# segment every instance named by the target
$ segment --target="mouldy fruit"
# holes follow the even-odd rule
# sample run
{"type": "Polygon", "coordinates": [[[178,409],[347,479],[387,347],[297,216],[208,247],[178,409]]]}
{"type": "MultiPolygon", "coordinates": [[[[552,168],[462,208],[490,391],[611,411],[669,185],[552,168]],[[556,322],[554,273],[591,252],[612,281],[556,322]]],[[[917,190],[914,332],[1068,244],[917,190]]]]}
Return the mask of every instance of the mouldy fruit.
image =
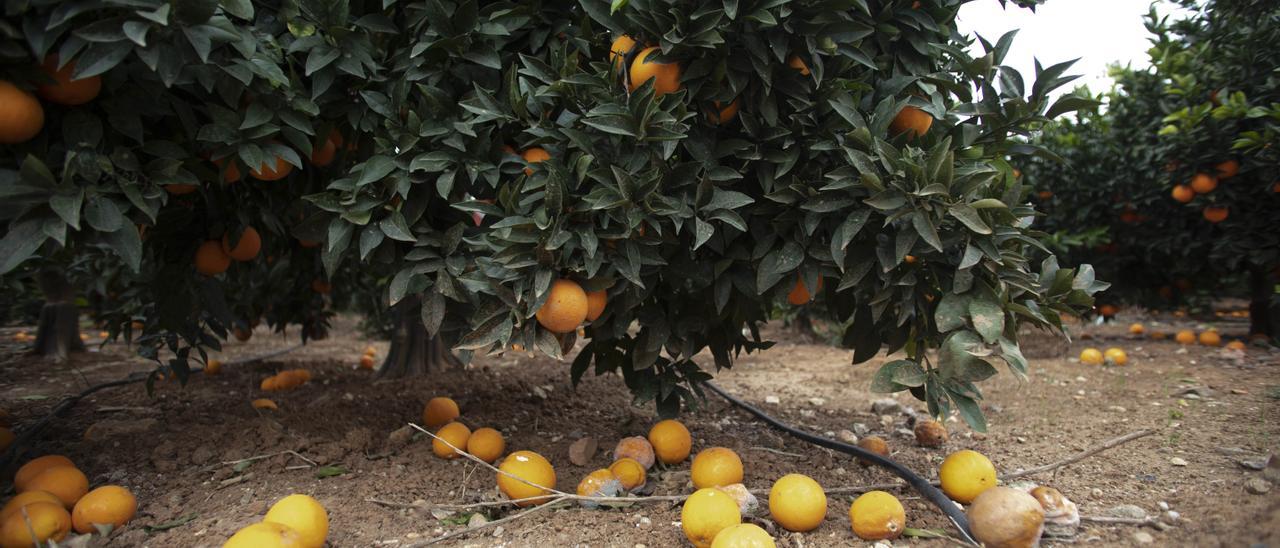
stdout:
{"type": "Polygon", "coordinates": [[[948,440],[948,432],[944,425],[938,421],[933,419],[924,419],[917,422],[914,428],[914,433],[917,441],[921,446],[935,448],[943,446],[948,440]]]}
{"type": "Polygon", "coordinates": [[[615,461],[610,465],[609,469],[618,479],[626,491],[634,491],[644,486],[646,482],[646,470],[642,464],[633,458],[624,458],[615,461]]]}
{"type": "Polygon", "coordinates": [[[993,487],[985,491],[976,498],[966,512],[970,522],[970,528],[975,538],[987,548],[1030,548],[1037,545],[1042,533],[1046,513],[1035,497],[1023,491],[1005,487],[993,487]]]}
{"type": "MultiPolygon", "coordinates": [[[[885,440],[878,436],[869,436],[859,440],[857,446],[863,449],[887,458],[891,454],[885,440]]],[[[871,466],[873,462],[859,457],[858,463],[863,466],[871,466]]]]}
{"type": "Polygon", "coordinates": [[[741,483],[733,483],[719,488],[724,492],[733,498],[738,505],[741,516],[754,516],[759,512],[760,508],[758,499],[741,483]]]}
{"type": "MultiPolygon", "coordinates": [[[[598,469],[589,474],[581,480],[576,489],[577,495],[585,497],[616,497],[624,491],[621,483],[610,469],[598,469]]],[[[599,508],[600,503],[596,501],[580,500],[581,505],[589,509],[599,508]]]]}
{"type": "Polygon", "coordinates": [[[1061,538],[1074,538],[1080,522],[1080,517],[1077,506],[1054,488],[1045,486],[1035,486],[1028,493],[1038,501],[1045,514],[1044,535],[1061,538]]]}
{"type": "Polygon", "coordinates": [[[651,468],[655,462],[655,456],[653,447],[646,438],[638,436],[634,436],[620,440],[614,450],[613,457],[615,461],[627,458],[633,459],[639,463],[646,469],[651,468]]]}

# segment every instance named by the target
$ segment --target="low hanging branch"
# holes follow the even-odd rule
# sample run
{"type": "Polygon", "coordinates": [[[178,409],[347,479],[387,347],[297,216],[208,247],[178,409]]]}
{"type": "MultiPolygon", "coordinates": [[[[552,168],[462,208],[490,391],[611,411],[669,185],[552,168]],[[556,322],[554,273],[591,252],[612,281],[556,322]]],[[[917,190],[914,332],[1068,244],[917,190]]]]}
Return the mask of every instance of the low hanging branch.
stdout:
{"type": "MultiPolygon", "coordinates": [[[[134,372],[121,379],[103,383],[89,387],[77,394],[65,397],[46,415],[28,427],[22,430],[0,460],[0,470],[7,470],[16,460],[26,446],[56,417],[63,415],[83,399],[101,390],[145,382],[151,372],[134,372]]],[[[300,343],[296,345],[257,356],[226,361],[223,365],[241,365],[273,358],[296,350],[305,345],[300,343]]],[[[203,371],[203,367],[191,368],[191,374],[203,371]]]]}

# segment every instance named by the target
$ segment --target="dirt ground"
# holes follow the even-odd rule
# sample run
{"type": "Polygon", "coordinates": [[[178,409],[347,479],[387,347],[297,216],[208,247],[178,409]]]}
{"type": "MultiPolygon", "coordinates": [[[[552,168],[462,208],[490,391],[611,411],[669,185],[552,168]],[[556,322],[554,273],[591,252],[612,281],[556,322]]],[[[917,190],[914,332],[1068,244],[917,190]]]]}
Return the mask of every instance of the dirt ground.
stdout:
{"type": "MultiPolygon", "coordinates": [[[[140,501],[139,517],[107,541],[106,546],[218,546],[236,530],[260,519],[271,502],[293,492],[312,494],[329,509],[331,546],[410,546],[466,527],[467,513],[449,515],[429,506],[497,499],[493,473],[463,460],[446,461],[433,457],[429,440],[392,433],[419,419],[423,403],[434,395],[453,396],[471,427],[494,426],[506,436],[508,450],[532,449],[548,457],[556,468],[559,490],[572,491],[581,476],[609,464],[612,446],[623,436],[644,435],[655,419],[652,406],[634,407],[620,377],[589,377],[575,390],[570,383],[567,364],[519,353],[478,359],[468,369],[410,381],[379,382],[353,367],[367,343],[385,355],[386,342],[363,340],[352,318],[340,318],[330,338],[264,363],[226,367],[218,377],[196,376],[185,388],[170,380],[149,397],[141,385],[109,389],[88,398],[51,424],[27,457],[54,452],[70,456],[94,484],[117,483],[133,489],[140,501]],[[262,412],[249,407],[261,379],[278,370],[303,366],[316,373],[313,382],[290,392],[270,394],[280,409],[262,412]],[[570,464],[568,446],[585,435],[598,439],[601,449],[585,468],[570,464]],[[320,479],[322,469],[340,474],[320,479]]],[[[1084,523],[1073,542],[1095,545],[1280,546],[1280,489],[1250,495],[1244,483],[1262,476],[1239,461],[1263,458],[1280,450],[1280,352],[1251,346],[1243,357],[1217,349],[1127,336],[1129,321],[1144,320],[1149,331],[1198,326],[1122,316],[1114,325],[1074,327],[1078,340],[1069,345],[1033,336],[1025,345],[1033,360],[1028,382],[1005,372],[983,385],[989,433],[977,434],[955,420],[947,422],[952,437],[944,449],[924,449],[903,433],[910,415],[902,411],[873,415],[869,380],[882,360],[851,367],[849,351],[799,341],[784,330],[769,332],[780,345],[742,360],[716,378],[721,386],[802,429],[834,436],[845,430],[888,438],[893,458],[930,477],[950,451],[971,448],[988,455],[1002,473],[1049,463],[1126,432],[1153,428],[1158,432],[1032,480],[1057,487],[1088,516],[1111,516],[1120,505],[1134,505],[1170,524],[1162,527],[1084,523]],[[1086,346],[1125,348],[1131,360],[1125,367],[1086,366],[1071,358],[1086,346]]],[[[712,396],[698,412],[682,417],[694,435],[694,450],[725,445],[743,457],[748,487],[767,491],[773,480],[789,472],[807,473],[829,490],[893,481],[886,471],[861,467],[846,456],[790,439],[712,396]]],[[[441,546],[685,546],[677,503],[648,503],[610,510],[557,509],[447,540],[441,546]]],[[[116,343],[57,366],[21,355],[12,327],[0,330],[0,405],[11,412],[17,430],[43,416],[63,396],[150,366],[116,343]]],[[[849,528],[848,507],[854,495],[830,494],[827,521],[810,534],[777,534],[781,548],[862,545],[849,528]]],[[[249,343],[230,343],[221,359],[258,355],[295,344],[296,331],[288,339],[260,329],[249,343]]],[[[910,527],[948,529],[940,513],[909,491],[901,489],[910,527]]],[[[689,493],[688,464],[650,473],[654,494],[689,493]]],[[[901,539],[893,545],[949,545],[944,540],[901,539]]],[[[1243,323],[1220,324],[1227,336],[1243,331],[1243,323]]],[[[923,405],[902,393],[897,401],[920,411],[923,405]]]]}

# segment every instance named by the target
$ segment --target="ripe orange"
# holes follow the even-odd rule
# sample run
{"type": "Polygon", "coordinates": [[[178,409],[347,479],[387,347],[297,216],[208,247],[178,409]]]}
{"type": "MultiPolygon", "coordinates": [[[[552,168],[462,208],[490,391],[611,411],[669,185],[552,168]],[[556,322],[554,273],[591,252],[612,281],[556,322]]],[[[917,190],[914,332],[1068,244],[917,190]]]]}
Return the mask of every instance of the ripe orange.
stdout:
{"type": "Polygon", "coordinates": [[[326,510],[317,500],[310,496],[301,494],[292,494],[274,503],[264,517],[263,522],[283,525],[295,531],[300,538],[297,547],[302,548],[320,548],[324,546],[329,528],[329,522],[326,510]]]}
{"type": "Polygon", "coordinates": [[[782,527],[792,532],[807,532],[819,526],[826,516],[827,500],[824,490],[814,479],[801,474],[793,473],[784,476],[776,481],[770,490],[769,499],[770,516],[782,527]]]}
{"type": "Polygon", "coordinates": [[[799,72],[803,76],[809,76],[811,72],[805,61],[798,56],[793,54],[788,58],[787,63],[789,67],[799,72]]]}
{"type": "Polygon", "coordinates": [[[0,144],[18,144],[29,140],[37,135],[44,126],[44,111],[38,100],[31,94],[8,81],[0,80],[0,144]]]}
{"type": "Polygon", "coordinates": [[[893,495],[884,491],[868,491],[854,500],[849,509],[849,515],[852,529],[855,535],[864,540],[892,540],[901,535],[905,527],[905,511],[900,501],[893,495]]]}
{"type": "Polygon", "coordinates": [[[279,409],[277,405],[273,400],[264,398],[259,398],[261,399],[256,399],[251,402],[251,406],[255,409],[261,409],[274,410],[279,409]]]}
{"type": "Polygon", "coordinates": [[[678,91],[680,87],[681,67],[675,63],[648,62],[648,57],[660,53],[660,47],[650,47],[641,51],[630,66],[630,91],[633,92],[650,79],[654,80],[654,89],[655,97],[678,91]]]}
{"type": "Polygon", "coordinates": [[[1116,305],[1108,304],[1104,304],[1098,308],[1100,314],[1105,318],[1109,318],[1113,317],[1118,314],[1119,309],[1116,305]]]}
{"type": "Polygon", "coordinates": [[[216,240],[207,240],[198,247],[194,259],[194,264],[197,272],[207,276],[212,276],[225,272],[229,267],[231,263],[231,258],[223,251],[221,243],[216,240]]]}
{"type": "Polygon", "coordinates": [[[735,98],[727,106],[723,106],[719,101],[713,101],[714,110],[708,113],[709,120],[714,124],[718,124],[722,125],[732,121],[739,109],[739,100],[735,98]]]}
{"type": "MultiPolygon", "coordinates": [[[[803,279],[798,276],[796,283],[788,294],[787,299],[789,304],[797,306],[803,305],[809,303],[813,298],[808,289],[803,279]]],[[[815,292],[822,290],[823,278],[819,277],[816,286],[815,292]]]]}
{"type": "Polygon", "coordinates": [[[237,326],[233,328],[232,333],[237,340],[241,342],[246,342],[251,339],[253,333],[251,329],[237,326]]]}
{"type": "Polygon", "coordinates": [[[23,511],[13,512],[0,523],[0,546],[7,548],[21,548],[44,544],[49,541],[61,542],[67,536],[71,528],[71,518],[67,510],[60,505],[50,502],[38,501],[25,506],[25,516],[23,511]]]}
{"type": "Polygon", "coordinates": [[[68,467],[75,468],[74,463],[66,457],[61,455],[46,455],[31,460],[18,469],[14,477],[14,487],[19,492],[29,491],[28,486],[31,480],[47,469],[58,467],[68,467]]]}
{"type": "Polygon", "coordinates": [[[1221,338],[1217,332],[1211,330],[1200,333],[1198,338],[1200,345],[1216,347],[1221,345],[1221,338]]]}
{"type": "Polygon", "coordinates": [[[741,513],[737,502],[728,494],[717,488],[704,488],[698,490],[687,498],[683,505],[681,515],[681,527],[687,539],[697,548],[708,548],[720,532],[728,528],[741,523],[741,513]]]}
{"type": "Polygon", "coordinates": [[[54,495],[44,491],[27,491],[18,494],[9,500],[0,511],[0,525],[11,514],[18,511],[23,507],[38,502],[45,502],[62,505],[61,500],[54,495]]]}
{"type": "Polygon", "coordinates": [[[274,181],[282,179],[288,176],[293,169],[293,165],[285,161],[283,157],[277,156],[273,162],[264,163],[257,168],[250,171],[250,176],[261,181],[274,181]]]}
{"type": "Polygon", "coordinates": [[[336,152],[343,143],[343,138],[340,132],[336,129],[332,129],[323,142],[318,142],[313,145],[312,152],[310,159],[312,164],[318,167],[324,167],[332,163],[336,156],[336,152]]]}
{"type": "Polygon", "coordinates": [[[57,55],[50,55],[45,58],[41,68],[46,75],[55,80],[55,84],[40,85],[37,90],[40,97],[52,103],[71,106],[84,104],[94,99],[100,92],[102,85],[100,75],[71,81],[71,76],[75,68],[75,61],[70,61],[59,70],[58,65],[59,59],[57,55]]]}
{"type": "Polygon", "coordinates": [[[962,450],[951,454],[945,458],[939,469],[939,478],[942,489],[949,497],[958,502],[968,504],[984,491],[996,485],[997,476],[994,466],[987,457],[973,450],[962,450]]]}
{"type": "Polygon", "coordinates": [[[1226,347],[1231,349],[1244,351],[1246,349],[1246,345],[1243,341],[1239,340],[1232,340],[1226,344],[1226,347]]]}
{"type": "Polygon", "coordinates": [[[505,441],[501,433],[492,428],[484,427],[473,431],[465,444],[466,451],[486,462],[493,463],[502,455],[505,449],[505,441]]]}
{"type": "Polygon", "coordinates": [[[1193,200],[1196,194],[1196,192],[1189,186],[1180,184],[1173,187],[1171,195],[1177,201],[1183,203],[1187,203],[1193,200]]]}
{"type": "Polygon", "coordinates": [[[722,529],[715,537],[709,548],[776,548],[776,544],[773,538],[763,529],[755,524],[747,523],[741,523],[722,529]]]}
{"type": "Polygon", "coordinates": [[[578,283],[568,279],[558,279],[552,283],[546,300],[536,313],[537,322],[544,328],[554,333],[561,334],[573,332],[587,317],[589,304],[587,295],[578,283]]]}
{"type": "Polygon", "coordinates": [[[1238,161],[1234,159],[1231,159],[1220,163],[1215,166],[1215,169],[1218,179],[1223,180],[1233,177],[1239,173],[1240,165],[1238,161]]]}
{"type": "MultiPolygon", "coordinates": [[[[234,158],[235,157],[230,157],[231,163],[223,170],[222,175],[223,181],[228,184],[238,182],[242,177],[238,165],[234,158]]],[[[221,169],[227,164],[227,158],[216,160],[212,161],[221,169]]]]}
{"type": "MultiPolygon", "coordinates": [[[[869,436],[858,440],[857,445],[858,447],[884,457],[890,456],[890,451],[885,440],[878,436],[869,436]]],[[[859,458],[858,463],[864,466],[869,466],[873,463],[865,459],[859,458]]]]}
{"type": "Polygon", "coordinates": [[[327,281],[318,278],[311,281],[311,287],[314,292],[324,295],[330,293],[332,289],[332,285],[327,281]]]}
{"type": "Polygon", "coordinates": [[[1191,330],[1181,330],[1176,334],[1175,339],[1178,343],[1185,345],[1195,344],[1196,340],[1196,336],[1191,330]]]}
{"type": "Polygon", "coordinates": [[[607,290],[599,290],[586,293],[587,299],[587,309],[586,320],[593,322],[599,318],[606,308],[608,297],[607,290]]]}
{"type": "MultiPolygon", "coordinates": [[[[531,498],[549,494],[547,489],[554,488],[556,483],[556,475],[553,467],[544,457],[532,451],[523,450],[512,453],[505,458],[499,468],[504,473],[497,474],[497,486],[509,498],[515,500],[531,498]],[[508,474],[525,481],[520,481],[507,475],[508,474]]],[[[546,502],[549,498],[544,497],[537,499],[519,502],[517,506],[527,506],[546,502]]]]}
{"type": "Polygon", "coordinates": [[[251,226],[245,228],[236,244],[234,248],[231,247],[230,240],[231,233],[224,234],[222,241],[222,249],[224,253],[234,260],[243,262],[251,260],[257,256],[261,248],[261,237],[256,229],[251,226]]]}
{"type": "Polygon", "coordinates": [[[1143,324],[1139,323],[1134,323],[1130,325],[1128,330],[1130,334],[1135,335],[1141,335],[1145,333],[1145,328],[1143,324]]]}
{"type": "Polygon", "coordinates": [[[194,184],[174,183],[165,185],[163,187],[165,191],[172,195],[184,195],[196,192],[200,186],[194,184]]]}
{"type": "Polygon", "coordinates": [[[222,366],[221,361],[216,359],[210,359],[206,364],[203,372],[207,375],[216,375],[220,373],[222,366]]]}
{"type": "Polygon", "coordinates": [[[1229,209],[1225,206],[1209,206],[1203,209],[1203,217],[1211,223],[1220,223],[1228,217],[1229,209]]]}
{"type": "Polygon", "coordinates": [[[1045,515],[1040,502],[1033,496],[1025,491],[1004,487],[994,487],[984,492],[976,498],[966,512],[975,538],[985,546],[994,548],[1001,547],[1031,547],[1037,545],[1042,532],[1045,515]]]}
{"type": "Polygon", "coordinates": [[[629,36],[625,35],[621,35],[612,42],[610,49],[608,58],[615,70],[621,70],[623,59],[627,53],[631,51],[635,45],[635,40],[629,36]]]}
{"type": "Polygon", "coordinates": [[[375,364],[375,359],[370,355],[365,355],[361,357],[359,362],[360,368],[363,369],[370,370],[374,368],[375,364]]]}
{"type": "Polygon", "coordinates": [[[128,522],[134,517],[137,507],[137,501],[135,497],[129,490],[119,486],[107,485],[95,489],[86,494],[76,503],[72,512],[72,522],[75,530],[80,533],[87,534],[95,531],[94,524],[109,524],[118,529],[128,522]]]}
{"type": "Polygon", "coordinates": [[[1080,362],[1087,365],[1101,365],[1105,360],[1104,354],[1096,348],[1089,347],[1083,350],[1079,357],[1080,362]]]}
{"type": "Polygon", "coordinates": [[[1107,362],[1117,366],[1122,366],[1127,364],[1127,355],[1124,350],[1116,347],[1112,347],[1105,350],[1104,356],[1107,362]]]}
{"type": "Polygon", "coordinates": [[[1192,179],[1190,186],[1196,193],[1203,194],[1213,191],[1216,187],[1218,182],[1216,177],[1210,175],[1205,173],[1197,173],[1192,179]]]}
{"type": "Polygon", "coordinates": [[[651,468],[655,462],[655,455],[653,446],[645,437],[637,436],[621,439],[616,446],[613,455],[615,461],[626,459],[632,459],[638,462],[646,469],[651,468]]]}
{"type": "Polygon", "coordinates": [[[634,490],[644,485],[646,481],[646,467],[634,458],[624,457],[615,461],[609,468],[621,483],[623,488],[629,491],[634,490]]]}
{"type": "Polygon", "coordinates": [[[241,529],[223,544],[221,548],[302,548],[302,537],[298,532],[283,524],[272,522],[258,522],[241,529]]]}
{"type": "Polygon", "coordinates": [[[438,428],[455,420],[460,416],[459,407],[455,401],[447,397],[435,397],[428,401],[424,408],[422,417],[425,427],[433,429],[438,428]]]}
{"type": "Polygon", "coordinates": [[[691,467],[691,479],[695,488],[714,487],[719,487],[742,482],[743,478],[743,465],[739,456],[730,449],[722,447],[713,447],[700,451],[694,458],[691,467]]]}
{"type": "Polygon", "coordinates": [[[913,138],[925,134],[930,128],[933,122],[933,117],[919,108],[911,106],[905,106],[895,117],[890,125],[890,136],[896,136],[904,132],[908,133],[908,138],[913,138]]]}
{"type": "Polygon", "coordinates": [[[674,464],[684,461],[688,456],[691,450],[692,439],[688,429],[679,421],[671,419],[661,421],[653,426],[648,435],[648,440],[652,446],[658,460],[666,464],[674,464]]]}
{"type": "MultiPolygon", "coordinates": [[[[531,147],[522,152],[521,156],[527,164],[534,164],[543,162],[551,158],[550,154],[544,149],[540,147],[531,147]]],[[[527,177],[533,175],[533,169],[531,165],[523,170],[527,177]]]]}
{"type": "Polygon", "coordinates": [[[39,473],[27,482],[23,491],[45,491],[59,498],[65,507],[70,508],[82,497],[88,492],[88,481],[86,476],[77,468],[70,466],[54,466],[39,473]]]}

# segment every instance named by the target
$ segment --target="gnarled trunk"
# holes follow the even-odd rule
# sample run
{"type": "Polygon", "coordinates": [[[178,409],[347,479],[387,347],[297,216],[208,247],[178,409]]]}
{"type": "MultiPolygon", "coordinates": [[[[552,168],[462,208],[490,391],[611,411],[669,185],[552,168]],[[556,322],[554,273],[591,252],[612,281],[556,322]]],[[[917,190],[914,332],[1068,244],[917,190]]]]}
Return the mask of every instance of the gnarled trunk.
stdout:
{"type": "Polygon", "coordinates": [[[1280,335],[1277,326],[1280,322],[1280,311],[1275,310],[1273,285],[1269,275],[1265,269],[1258,267],[1252,267],[1250,273],[1250,334],[1263,334],[1272,339],[1280,335]]]}
{"type": "Polygon", "coordinates": [[[438,334],[428,333],[421,321],[420,302],[417,297],[408,297],[396,305],[392,312],[395,323],[395,327],[391,337],[390,349],[377,374],[381,378],[396,378],[425,375],[431,371],[436,371],[462,366],[461,362],[454,356],[438,334]]]}
{"type": "Polygon", "coordinates": [[[65,361],[71,352],[82,352],[86,347],[80,338],[79,323],[79,310],[75,303],[75,291],[62,273],[56,270],[42,270],[35,278],[45,298],[45,303],[41,310],[32,354],[49,357],[57,361],[65,361]]]}

